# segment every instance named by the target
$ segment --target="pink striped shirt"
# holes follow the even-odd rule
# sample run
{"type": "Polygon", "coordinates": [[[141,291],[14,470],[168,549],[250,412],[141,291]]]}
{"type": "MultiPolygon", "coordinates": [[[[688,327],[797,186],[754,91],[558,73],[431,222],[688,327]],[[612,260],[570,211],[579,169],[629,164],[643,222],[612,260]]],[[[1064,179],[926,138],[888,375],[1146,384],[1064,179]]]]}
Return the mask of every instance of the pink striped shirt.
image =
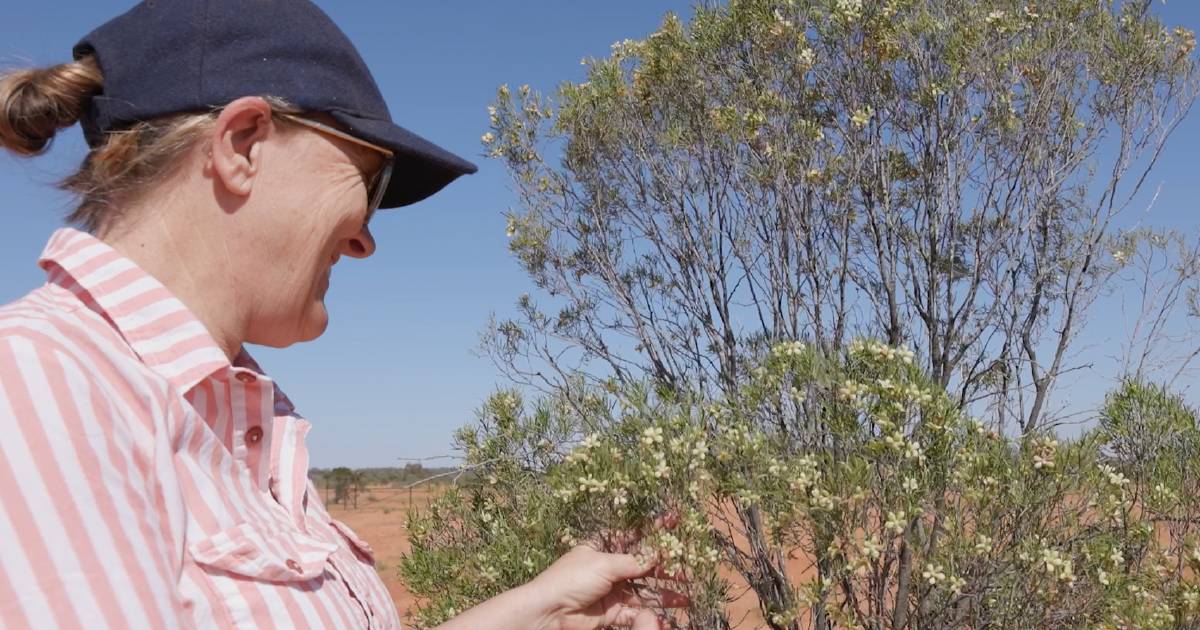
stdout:
{"type": "Polygon", "coordinates": [[[245,352],[231,363],[192,313],[152,276],[96,238],[71,228],[53,234],[39,262],[48,275],[47,284],[0,310],[0,628],[400,628],[396,609],[376,571],[370,546],[327,512],[309,478],[305,436],[311,426],[245,352]]]}

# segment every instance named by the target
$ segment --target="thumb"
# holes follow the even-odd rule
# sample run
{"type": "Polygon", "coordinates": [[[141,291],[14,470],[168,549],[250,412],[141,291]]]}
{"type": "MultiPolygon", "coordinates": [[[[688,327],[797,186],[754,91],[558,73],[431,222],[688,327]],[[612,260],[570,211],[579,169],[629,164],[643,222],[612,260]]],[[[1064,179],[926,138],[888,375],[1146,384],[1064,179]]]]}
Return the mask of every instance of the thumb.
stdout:
{"type": "Polygon", "coordinates": [[[641,609],[635,618],[632,626],[632,630],[661,630],[662,628],[659,618],[651,609],[641,609]]]}
{"type": "Polygon", "coordinates": [[[656,559],[629,554],[606,554],[608,558],[607,566],[608,572],[614,582],[645,577],[653,571],[657,563],[656,559]]]}

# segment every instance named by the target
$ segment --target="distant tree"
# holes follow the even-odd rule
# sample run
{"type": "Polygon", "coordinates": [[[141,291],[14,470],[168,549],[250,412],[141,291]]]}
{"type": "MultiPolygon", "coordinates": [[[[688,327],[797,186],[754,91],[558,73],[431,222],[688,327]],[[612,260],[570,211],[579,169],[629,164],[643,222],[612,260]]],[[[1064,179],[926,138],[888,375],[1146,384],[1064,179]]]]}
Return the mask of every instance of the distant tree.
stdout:
{"type": "Polygon", "coordinates": [[[411,481],[421,479],[426,476],[423,465],[419,463],[410,463],[405,465],[403,472],[403,481],[411,481]]]}
{"type": "Polygon", "coordinates": [[[345,507],[354,486],[355,472],[349,468],[343,467],[337,467],[328,473],[327,478],[333,485],[334,493],[333,504],[341,504],[345,507]]]}

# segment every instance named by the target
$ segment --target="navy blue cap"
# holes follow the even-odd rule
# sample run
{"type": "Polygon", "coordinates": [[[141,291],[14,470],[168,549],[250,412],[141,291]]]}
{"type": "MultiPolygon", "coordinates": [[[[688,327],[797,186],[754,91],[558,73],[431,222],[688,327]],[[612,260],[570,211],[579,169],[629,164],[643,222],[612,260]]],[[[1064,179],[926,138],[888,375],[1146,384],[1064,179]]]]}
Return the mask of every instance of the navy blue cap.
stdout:
{"type": "Polygon", "coordinates": [[[406,206],[430,196],[461,175],[475,173],[477,166],[395,124],[375,81],[352,43],[324,12],[307,0],[148,0],[104,24],[85,36],[73,49],[75,60],[90,54],[97,60],[103,75],[103,92],[93,97],[80,122],[89,146],[97,147],[106,134],[158,116],[216,108],[244,96],[277,96],[307,112],[327,112],[352,135],[395,151],[394,173],[380,207],[406,206]]]}

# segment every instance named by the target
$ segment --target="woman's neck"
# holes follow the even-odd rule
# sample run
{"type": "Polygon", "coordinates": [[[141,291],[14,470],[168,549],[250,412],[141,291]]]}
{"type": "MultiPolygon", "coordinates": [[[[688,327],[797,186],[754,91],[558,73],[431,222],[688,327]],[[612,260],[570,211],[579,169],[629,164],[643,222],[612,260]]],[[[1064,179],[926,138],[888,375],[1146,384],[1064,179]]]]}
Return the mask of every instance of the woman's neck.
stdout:
{"type": "Polygon", "coordinates": [[[100,233],[99,238],[128,258],[159,281],[186,306],[205,327],[231,362],[241,350],[245,337],[238,297],[239,284],[232,279],[235,262],[222,237],[201,219],[203,213],[158,206],[150,211],[134,211],[125,215],[128,219],[100,233]]]}

